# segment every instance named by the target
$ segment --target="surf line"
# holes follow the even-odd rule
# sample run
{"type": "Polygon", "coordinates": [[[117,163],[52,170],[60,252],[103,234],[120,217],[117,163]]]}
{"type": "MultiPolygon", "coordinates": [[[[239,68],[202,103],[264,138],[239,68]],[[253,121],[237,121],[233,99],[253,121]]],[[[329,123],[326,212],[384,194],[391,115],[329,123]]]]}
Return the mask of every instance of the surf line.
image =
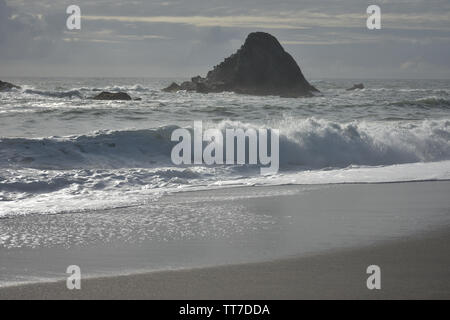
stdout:
{"type": "Polygon", "coordinates": [[[203,131],[203,125],[202,121],[194,121],[193,131],[185,128],[178,128],[173,131],[171,137],[171,141],[179,142],[172,148],[171,157],[172,162],[176,165],[180,165],[184,164],[189,165],[194,164],[219,165],[224,164],[229,165],[233,165],[237,164],[242,165],[246,164],[255,165],[260,164],[260,172],[263,176],[277,173],[279,169],[279,129],[257,129],[249,128],[245,130],[241,128],[229,128],[225,129],[225,135],[220,129],[211,128],[203,131]]]}

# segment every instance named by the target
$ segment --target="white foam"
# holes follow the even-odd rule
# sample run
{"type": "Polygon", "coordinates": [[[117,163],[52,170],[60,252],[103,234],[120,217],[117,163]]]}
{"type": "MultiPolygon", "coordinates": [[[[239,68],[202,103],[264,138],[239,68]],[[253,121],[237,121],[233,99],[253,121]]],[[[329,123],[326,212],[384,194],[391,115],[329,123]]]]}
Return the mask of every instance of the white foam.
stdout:
{"type": "Polygon", "coordinates": [[[271,176],[249,175],[236,175],[231,168],[210,168],[206,167],[178,168],[104,170],[57,171],[25,170],[14,171],[0,179],[0,212],[0,217],[31,214],[49,214],[95,210],[147,204],[159,198],[162,194],[182,191],[245,186],[270,186],[294,184],[306,185],[321,184],[410,182],[415,181],[450,180],[450,160],[438,162],[406,164],[374,167],[365,167],[352,166],[344,169],[322,170],[311,170],[296,172],[286,172],[271,176]]]}
{"type": "MultiPolygon", "coordinates": [[[[388,165],[405,163],[441,161],[450,159],[450,120],[426,120],[414,122],[377,122],[357,121],[346,123],[340,123],[322,119],[308,118],[303,120],[289,119],[264,126],[280,130],[280,162],[282,170],[296,165],[305,168],[347,167],[351,165],[388,165]]],[[[157,129],[113,131],[101,131],[88,135],[46,138],[42,139],[8,138],[0,140],[0,167],[24,167],[48,169],[150,167],[171,165],[170,153],[174,143],[170,141],[171,134],[177,126],[166,126],[157,129]]],[[[238,128],[259,128],[254,124],[249,124],[233,121],[223,121],[219,124],[213,123],[208,125],[224,130],[229,127],[238,128]]]]}
{"type": "Polygon", "coordinates": [[[385,183],[406,182],[429,181],[450,180],[450,160],[445,161],[425,163],[416,163],[374,167],[362,166],[364,167],[352,166],[344,169],[324,170],[311,170],[300,172],[294,172],[281,174],[267,179],[263,177],[254,177],[247,180],[250,185],[284,185],[293,184],[297,185],[326,184],[359,183],[385,183]]]}

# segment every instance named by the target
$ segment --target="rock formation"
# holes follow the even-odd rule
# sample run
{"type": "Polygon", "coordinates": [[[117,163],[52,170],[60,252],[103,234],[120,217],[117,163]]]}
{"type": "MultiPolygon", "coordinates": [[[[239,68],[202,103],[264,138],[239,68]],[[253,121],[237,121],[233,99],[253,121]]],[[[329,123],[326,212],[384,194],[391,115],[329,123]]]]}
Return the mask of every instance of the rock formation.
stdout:
{"type": "Polygon", "coordinates": [[[93,97],[92,99],[99,100],[132,100],[132,99],[127,93],[123,92],[113,93],[104,91],[99,94],[93,97]]]}
{"type": "Polygon", "coordinates": [[[20,87],[10,83],[6,82],[4,82],[0,80],[0,92],[9,91],[12,89],[20,89],[20,87]]]}
{"type": "Polygon", "coordinates": [[[319,91],[307,82],[297,64],[290,54],[286,52],[276,38],[267,33],[259,32],[249,34],[243,46],[235,53],[216,66],[207,74],[206,78],[197,76],[188,81],[184,82],[180,85],[173,83],[168,87],[162,90],[169,92],[181,90],[194,91],[202,93],[230,91],[238,93],[256,95],[275,95],[287,97],[294,97],[311,96],[312,92],[319,91]]]}
{"type": "Polygon", "coordinates": [[[364,89],[364,87],[363,83],[358,83],[360,84],[354,84],[353,87],[346,89],[348,91],[352,91],[358,89],[364,89]]]}

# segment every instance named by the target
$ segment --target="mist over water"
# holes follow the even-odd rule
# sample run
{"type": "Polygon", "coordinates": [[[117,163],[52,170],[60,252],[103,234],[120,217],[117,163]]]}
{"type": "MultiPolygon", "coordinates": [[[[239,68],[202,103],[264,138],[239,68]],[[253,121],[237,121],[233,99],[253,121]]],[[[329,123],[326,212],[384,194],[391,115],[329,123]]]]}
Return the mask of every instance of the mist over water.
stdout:
{"type": "Polygon", "coordinates": [[[41,214],[112,208],[146,203],[166,192],[238,185],[342,183],[349,182],[379,182],[450,179],[450,80],[363,80],[367,89],[352,91],[344,90],[360,80],[339,80],[311,81],[322,93],[316,97],[299,99],[239,95],[234,93],[204,94],[183,92],[165,93],[159,90],[175,79],[9,79],[23,88],[0,95],[0,217],[37,213],[41,214]],[[174,142],[170,141],[172,130],[181,127],[191,128],[194,121],[202,121],[205,128],[218,128],[223,131],[228,128],[271,128],[280,130],[280,172],[275,176],[261,177],[257,166],[212,166],[196,165],[179,167],[172,164],[170,154],[174,142]],[[99,101],[88,99],[101,91],[124,91],[141,101],[99,101]]]}

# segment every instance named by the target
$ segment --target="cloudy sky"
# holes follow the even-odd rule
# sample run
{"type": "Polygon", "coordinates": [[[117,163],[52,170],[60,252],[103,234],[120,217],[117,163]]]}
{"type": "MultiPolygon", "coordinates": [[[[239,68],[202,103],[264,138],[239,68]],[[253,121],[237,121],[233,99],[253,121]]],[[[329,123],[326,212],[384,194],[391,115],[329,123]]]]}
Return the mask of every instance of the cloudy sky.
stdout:
{"type": "Polygon", "coordinates": [[[276,36],[288,52],[293,55],[308,78],[450,78],[450,0],[380,0],[369,2],[356,0],[121,0],[0,0],[0,77],[25,76],[107,76],[188,77],[198,74],[204,75],[209,69],[239,48],[248,33],[255,31],[266,31],[276,36]],[[72,4],[79,5],[82,15],[81,30],[68,31],[66,27],[66,8],[72,4]],[[368,30],[366,26],[367,7],[372,4],[380,5],[382,14],[382,30],[368,30]]]}

